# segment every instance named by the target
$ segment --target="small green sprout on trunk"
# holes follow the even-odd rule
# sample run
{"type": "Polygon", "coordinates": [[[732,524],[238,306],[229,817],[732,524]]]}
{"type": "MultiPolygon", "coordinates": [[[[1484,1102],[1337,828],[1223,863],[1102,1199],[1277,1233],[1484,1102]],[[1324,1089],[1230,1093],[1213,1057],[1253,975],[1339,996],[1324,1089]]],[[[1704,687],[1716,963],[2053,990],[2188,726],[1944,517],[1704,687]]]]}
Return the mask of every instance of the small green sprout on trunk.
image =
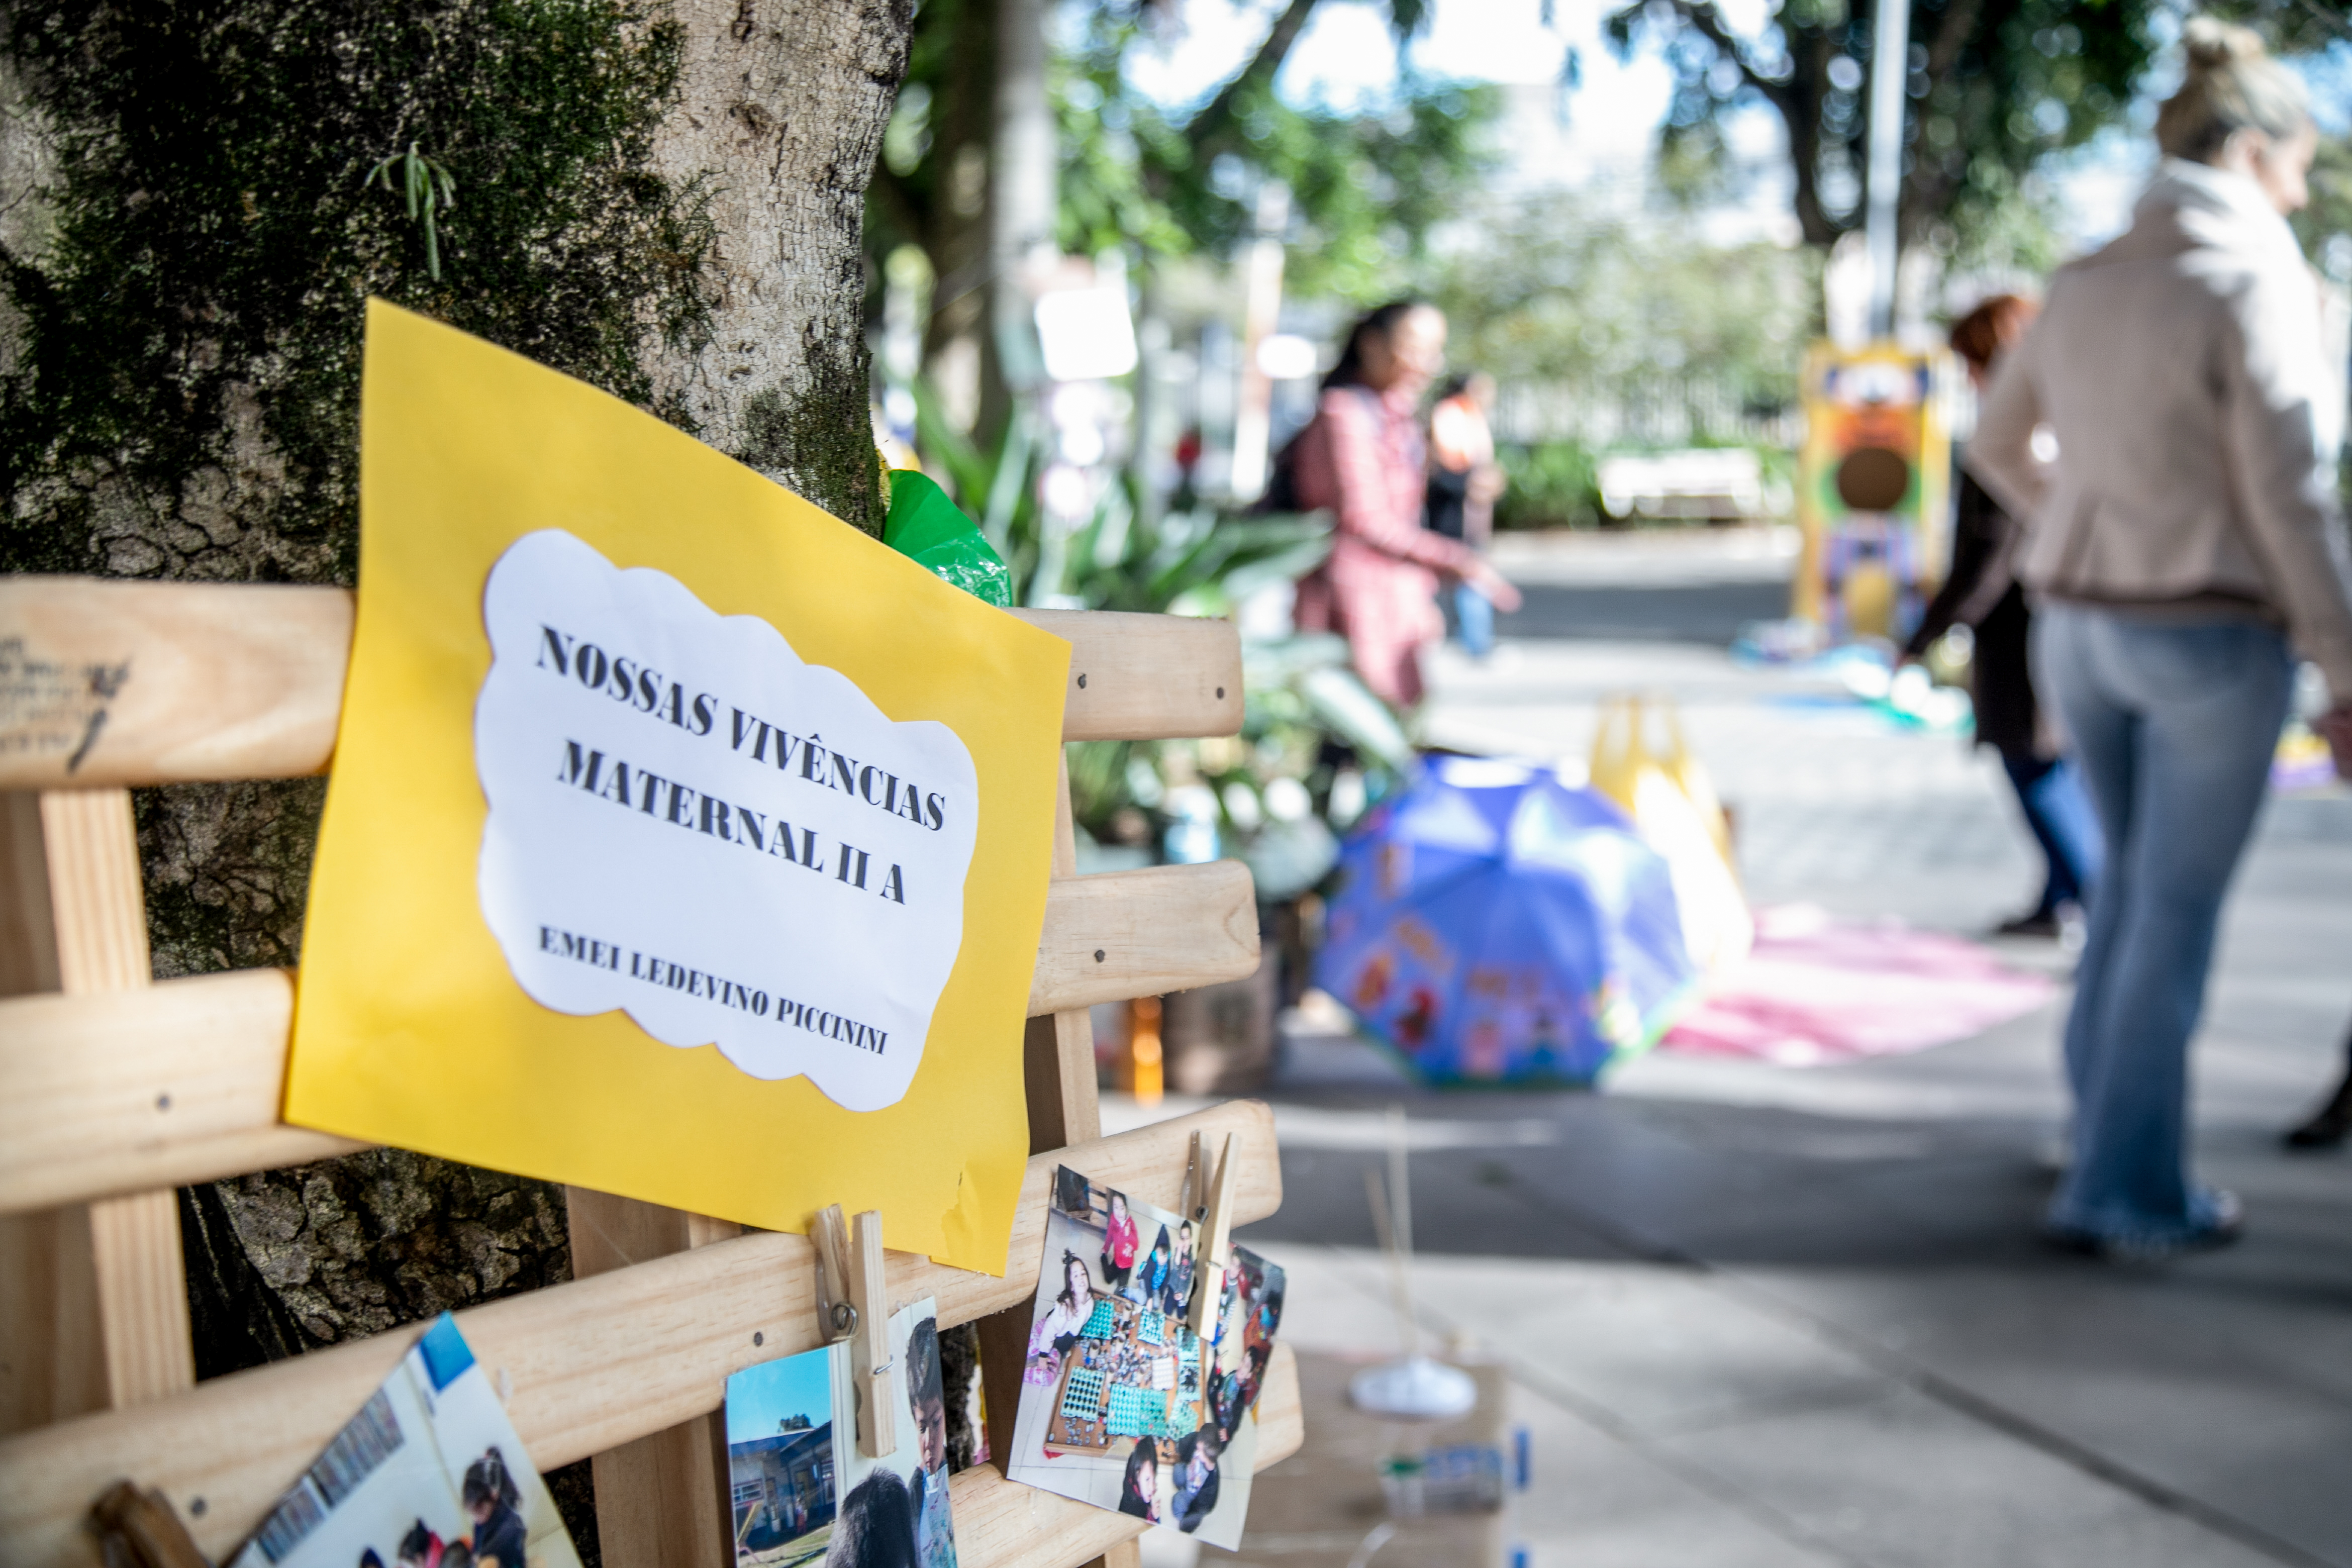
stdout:
{"type": "Polygon", "coordinates": [[[409,219],[422,221],[429,274],[436,283],[440,279],[436,206],[455,208],[456,181],[444,165],[421,154],[417,143],[413,141],[405,153],[395,153],[375,165],[362,184],[374,183],[388,192],[395,190],[392,176],[395,165],[400,166],[409,219]]]}

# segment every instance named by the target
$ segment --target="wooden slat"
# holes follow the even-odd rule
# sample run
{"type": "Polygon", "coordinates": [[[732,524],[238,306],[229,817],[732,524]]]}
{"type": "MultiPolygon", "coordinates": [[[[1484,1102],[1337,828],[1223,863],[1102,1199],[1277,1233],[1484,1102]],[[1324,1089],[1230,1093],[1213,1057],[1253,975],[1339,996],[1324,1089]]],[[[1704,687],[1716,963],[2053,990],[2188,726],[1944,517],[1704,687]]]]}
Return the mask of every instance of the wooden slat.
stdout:
{"type": "MultiPolygon", "coordinates": [[[[0,1363],[8,1386],[0,1400],[16,1419],[44,1406],[51,1418],[70,1415],[94,1393],[117,1409],[161,1398],[193,1384],[194,1376],[175,1195],[170,1191],[107,1187],[111,1195],[0,1228],[0,1271],[16,1276],[7,1315],[0,1320],[0,1363]]],[[[66,1005],[105,1005],[148,991],[151,972],[135,826],[128,791],[113,788],[48,791],[33,802],[13,796],[7,805],[6,889],[0,891],[18,952],[5,965],[15,984],[55,983],[66,1005]]]]}
{"type": "Polygon", "coordinates": [[[191,1326],[176,1193],[165,1189],[95,1201],[87,1206],[92,1266],[98,1287],[98,1311],[110,1405],[117,1410],[164,1399],[195,1382],[191,1326]]]}
{"type": "MultiPolygon", "coordinates": [[[[734,1558],[723,1413],[713,1411],[594,1456],[593,1465],[596,1521],[601,1550],[612,1562],[648,1568],[732,1568],[734,1558]]],[[[740,1225],[577,1187],[566,1189],[573,1277],[591,1278],[741,1235],[740,1225]]]]}
{"type": "MultiPolygon", "coordinates": [[[[347,1152],[362,1145],[278,1123],[293,992],[289,973],[255,969],[166,982],[140,991],[73,998],[52,995],[0,1001],[0,1215],[231,1176],[347,1152]]],[[[1031,1008],[1053,1031],[1074,1037],[1060,1060],[1074,1078],[1091,1074],[1091,1042],[1076,1040],[1089,1003],[1208,984],[1255,972],[1256,918],[1249,872],[1236,861],[1076,878],[1053,884],[1031,1008]]],[[[1053,1130],[1080,1142],[1099,1125],[1082,1116],[1053,1130]]]]}
{"type": "Polygon", "coordinates": [[[1245,865],[1231,860],[1097,875],[1056,882],[1052,886],[1030,1003],[1032,1016],[1103,1002],[1171,993],[1254,974],[1259,964],[1259,932],[1254,883],[1245,865]]]}
{"type": "MultiPolygon", "coordinates": [[[[1090,1016],[1084,1006],[1032,1016],[1024,1036],[1024,1071],[1030,1152],[1038,1154],[1099,1137],[1100,1123],[1090,1016]]],[[[976,1326],[991,1453],[1009,1455],[1029,1327],[1029,1312],[1018,1304],[981,1320],[976,1326]]],[[[1066,754],[1061,771],[1053,871],[1057,879],[1076,877],[1075,830],[1066,754]]],[[[1066,893],[1069,885],[1056,881],[1053,892],[1066,893]]]]}
{"type": "MultiPolygon", "coordinates": [[[[0,642],[20,639],[28,694],[0,708],[0,790],[305,776],[325,770],[333,746],[353,621],[353,595],[338,588],[125,582],[77,577],[0,577],[0,642]]],[[[1018,616],[1074,644],[1064,738],[1073,740],[1186,737],[1234,733],[1243,720],[1242,672],[1237,631],[1228,623],[1189,617],[1062,611],[1020,611],[1018,616]]]]}
{"type": "Polygon", "coordinates": [[[1065,740],[1136,740],[1225,735],[1238,733],[1244,716],[1243,670],[1238,629],[1232,622],[1197,617],[1086,611],[1019,610],[1017,617],[1073,643],[1070,684],[1066,693],[1065,740]]]}
{"type": "Polygon", "coordinates": [[[29,792],[0,791],[0,997],[58,991],[62,988],[49,889],[41,795],[29,792]]]}
{"type": "Polygon", "coordinates": [[[124,582],[70,577],[0,577],[0,642],[21,638],[20,658],[42,693],[0,715],[0,787],[54,787],[301,776],[320,771],[332,747],[352,626],[352,597],[347,591],[329,588],[124,582]]]}
{"type": "MultiPolygon", "coordinates": [[[[84,789],[45,791],[40,800],[60,986],[66,996],[91,998],[142,994],[152,980],[134,813],[127,789],[84,789]]],[[[164,1398],[194,1384],[194,1368],[176,1195],[168,1186],[97,1199],[86,1209],[96,1307],[110,1404],[119,1410],[164,1398]]]]}
{"type": "MultiPolygon", "coordinates": [[[[92,1262],[88,1207],[79,1205],[0,1217],[0,1437],[110,1407],[110,1394],[92,1262]]],[[[5,1541],[0,1541],[0,1561],[5,1561],[5,1541]]]]}
{"type": "MultiPolygon", "coordinates": [[[[722,1406],[725,1377],[745,1366],[816,1346],[814,1248],[803,1237],[762,1232],[468,1310],[457,1321],[484,1368],[513,1387],[508,1411],[528,1449],[543,1468],[604,1451],[722,1406]]],[[[205,1383],[157,1406],[95,1415],[0,1442],[0,1544],[12,1566],[87,1568],[97,1557],[80,1521],[94,1497],[124,1475],[163,1489],[215,1558],[237,1542],[394,1366],[422,1329],[416,1326],[205,1383]]],[[[1031,1298],[1037,1280],[1054,1167],[1062,1162],[1163,1208],[1179,1203],[1191,1132],[1234,1133],[1245,1160],[1238,1211],[1257,1219],[1279,1207],[1280,1178],[1271,1111],[1263,1103],[1235,1100],[1190,1116],[1030,1160],[1004,1277],[950,1268],[908,1254],[889,1255],[889,1289],[895,1302],[936,1296],[942,1325],[959,1324],[1031,1298]]]]}
{"type": "Polygon", "coordinates": [[[44,792],[39,805],[50,898],[59,990],[71,995],[138,990],[151,984],[152,973],[134,816],[128,791],[118,788],[79,788],[44,792]]]}
{"type": "MultiPolygon", "coordinates": [[[[958,1475],[950,1485],[959,1568],[1066,1568],[1111,1552],[1140,1533],[1144,1521],[1005,1479],[993,1466],[980,1466],[958,1475]]],[[[1254,1468],[1262,1471],[1297,1452],[1303,1443],[1303,1423],[1295,1355],[1287,1344],[1277,1342],[1269,1361],[1257,1408],[1258,1436],[1254,1468]]]]}
{"type": "Polygon", "coordinates": [[[89,997],[37,996],[0,1002],[0,1214],[39,1210],[100,1196],[174,1186],[303,1163],[365,1146],[278,1122],[294,992],[289,972],[265,968],[174,980],[140,991],[89,997]]]}
{"type": "MultiPolygon", "coordinates": [[[[1032,1153],[1098,1139],[1100,1124],[1089,1005],[1039,989],[1033,975],[1032,1022],[1024,1038],[1024,1083],[1032,1153]]],[[[1055,923],[1051,910],[1083,906],[1083,895],[1077,887],[1074,814],[1066,752],[1060,771],[1053,868],[1055,883],[1049,888],[1048,917],[1041,935],[1041,955],[1048,947],[1076,954],[1081,966],[1092,960],[1093,948],[1070,949],[1069,942],[1089,940],[1083,921],[1071,922],[1067,932],[1055,923]]],[[[1213,905],[1198,911],[1213,919],[1185,921],[1195,937],[1212,942],[1220,929],[1213,905]]],[[[1096,968],[1109,968],[1108,950],[1096,968]]]]}

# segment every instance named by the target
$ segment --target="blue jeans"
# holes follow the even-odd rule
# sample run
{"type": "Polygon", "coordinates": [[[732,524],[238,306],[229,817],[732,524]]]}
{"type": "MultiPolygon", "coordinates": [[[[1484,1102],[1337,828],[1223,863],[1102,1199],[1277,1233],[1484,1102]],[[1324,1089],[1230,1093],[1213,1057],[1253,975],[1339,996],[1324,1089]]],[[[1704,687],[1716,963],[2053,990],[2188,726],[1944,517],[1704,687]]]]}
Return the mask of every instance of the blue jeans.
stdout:
{"type": "Polygon", "coordinates": [[[1494,605],[1475,588],[1465,583],[1454,588],[1454,604],[1458,641],[1474,658],[1484,659],[1494,650],[1494,605]]]}
{"type": "Polygon", "coordinates": [[[2255,624],[2155,625],[2080,605],[2054,604],[2035,613],[2034,664],[2043,697],[2061,717],[2105,833],[2108,855],[2089,913],[2089,924],[2063,1044],[2074,1105],[2074,1159],[2048,1211],[2052,1226],[2112,1240],[2177,1241],[2210,1227],[2213,1200],[2189,1180],[2186,1144],[2188,1045],[2199,1019],[2223,897],[2264,797],[2274,749],[2289,708],[2294,663],[2282,634],[2255,624]]]}
{"type": "Polygon", "coordinates": [[[2104,843],[2099,824],[2082,783],[2080,769],[2069,761],[2004,755],[2003,763],[2030,830],[2045,858],[2045,880],[2034,914],[2052,915],[2064,903],[2088,906],[2090,888],[2096,882],[2104,858],[2104,843]]]}

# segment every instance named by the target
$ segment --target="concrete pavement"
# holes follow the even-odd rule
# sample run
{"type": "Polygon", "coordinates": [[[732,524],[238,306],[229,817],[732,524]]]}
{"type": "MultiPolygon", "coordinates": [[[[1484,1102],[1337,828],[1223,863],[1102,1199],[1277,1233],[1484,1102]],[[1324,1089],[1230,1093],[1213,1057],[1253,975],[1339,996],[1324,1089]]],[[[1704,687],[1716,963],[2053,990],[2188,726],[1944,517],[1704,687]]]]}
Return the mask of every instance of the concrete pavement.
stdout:
{"type": "MultiPolygon", "coordinates": [[[[1402,1100],[1415,1117],[1416,1310],[1424,1326],[1502,1360],[1534,1440],[1538,1482],[1514,1523],[1537,1564],[2352,1564],[2352,1157],[2284,1155],[2274,1137],[2329,1080],[2352,1010],[2352,794],[2274,801],[2232,901],[2196,1060],[2198,1154],[2207,1173],[2246,1196],[2252,1228],[2238,1248],[2158,1268],[2117,1268],[2048,1253],[2032,1237],[2061,1112],[2053,1044],[2065,1001],[1977,1038],[1912,1057],[1801,1070],[1654,1054],[1592,1095],[1418,1095],[1366,1048],[1342,1038],[1298,1038],[1275,1097],[1285,1136],[1285,1208],[1244,1237],[1294,1271],[1285,1332],[1304,1347],[1379,1354],[1394,1343],[1360,1174],[1381,1147],[1381,1107],[1402,1100]]],[[[1787,562],[1752,539],[1508,547],[1505,568],[1537,587],[1518,636],[1490,666],[1438,661],[1428,734],[1467,749],[1581,755],[1600,698],[1630,686],[1673,694],[1738,823],[1752,896],[1975,933],[2030,900],[2033,869],[1996,764],[1953,736],[1901,731],[1790,674],[1736,668],[1722,649],[1736,612],[1772,613],[1787,562]]],[[[2006,956],[2063,976],[2066,961],[2050,946],[2002,943],[2006,956]]]]}

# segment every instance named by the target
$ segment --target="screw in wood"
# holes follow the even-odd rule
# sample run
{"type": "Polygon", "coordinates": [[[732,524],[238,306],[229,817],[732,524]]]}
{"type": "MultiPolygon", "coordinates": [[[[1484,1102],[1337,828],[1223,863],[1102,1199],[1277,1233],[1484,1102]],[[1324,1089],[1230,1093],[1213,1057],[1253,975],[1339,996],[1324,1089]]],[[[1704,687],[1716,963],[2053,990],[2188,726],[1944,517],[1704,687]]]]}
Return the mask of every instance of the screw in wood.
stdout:
{"type": "Polygon", "coordinates": [[[1081,673],[1076,679],[1076,685],[1081,689],[1086,689],[1087,682],[1087,674],[1081,673]]]}

